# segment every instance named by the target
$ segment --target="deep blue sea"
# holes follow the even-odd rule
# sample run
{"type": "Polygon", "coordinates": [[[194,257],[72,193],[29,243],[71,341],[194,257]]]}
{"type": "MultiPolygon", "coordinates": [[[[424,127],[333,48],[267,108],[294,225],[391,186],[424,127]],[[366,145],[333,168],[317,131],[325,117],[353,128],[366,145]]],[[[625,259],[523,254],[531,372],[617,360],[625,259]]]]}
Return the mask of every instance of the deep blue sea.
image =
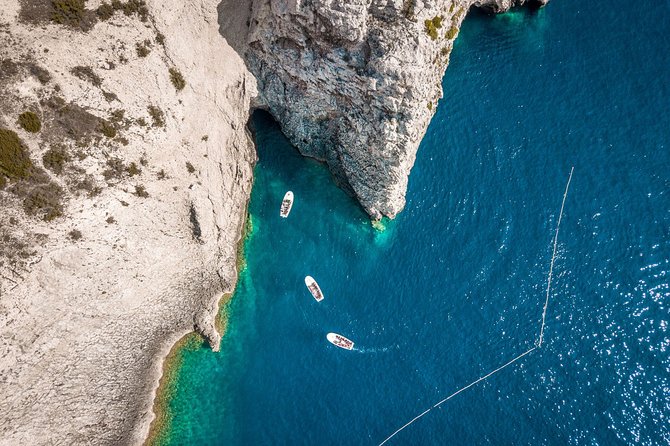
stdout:
{"type": "Polygon", "coordinates": [[[227,311],[228,323],[220,354],[203,347],[183,350],[176,391],[168,407],[174,417],[168,431],[170,444],[259,445],[375,445],[432,404],[532,347],[538,335],[557,218],[571,165],[575,170],[561,225],[544,346],[426,415],[387,443],[395,445],[670,445],[670,2],[642,3],[619,0],[603,2],[554,1],[541,11],[517,10],[497,17],[471,12],[460,31],[444,81],[444,95],[421,146],[410,178],[406,209],[382,231],[375,230],[356,202],[335,186],[324,165],[301,157],[266,113],[254,116],[259,159],[249,211],[253,228],[245,245],[246,266],[227,311]],[[325,340],[331,330],[353,339],[355,351],[339,350],[325,340]],[[304,276],[311,275],[320,283],[326,298],[318,304],[303,285],[304,276]],[[289,219],[279,218],[279,204],[287,189],[297,197],[289,219]]]}

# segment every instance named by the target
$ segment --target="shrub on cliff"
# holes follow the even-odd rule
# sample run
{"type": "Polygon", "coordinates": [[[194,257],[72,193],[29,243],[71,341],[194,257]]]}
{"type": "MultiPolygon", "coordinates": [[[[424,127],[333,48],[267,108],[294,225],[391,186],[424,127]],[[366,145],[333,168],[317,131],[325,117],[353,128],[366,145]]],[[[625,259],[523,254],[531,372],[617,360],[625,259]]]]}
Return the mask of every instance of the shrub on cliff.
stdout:
{"type": "Polygon", "coordinates": [[[24,210],[28,215],[37,216],[41,216],[43,220],[49,222],[63,214],[63,208],[62,203],[63,191],[61,187],[51,181],[50,183],[40,184],[32,188],[28,193],[23,203],[24,210]]]}
{"type": "Polygon", "coordinates": [[[113,138],[117,135],[117,131],[115,127],[109,123],[105,121],[101,121],[100,125],[99,130],[102,134],[108,138],[113,138]]]}
{"type": "Polygon", "coordinates": [[[30,111],[27,111],[19,115],[18,120],[19,125],[25,130],[32,133],[38,133],[41,129],[41,122],[39,118],[35,113],[30,111]]]}
{"type": "Polygon", "coordinates": [[[97,15],[100,20],[105,21],[109,19],[114,15],[115,10],[108,2],[104,2],[97,8],[96,13],[97,15]]]}
{"type": "Polygon", "coordinates": [[[447,31],[446,36],[447,39],[452,40],[455,38],[459,30],[458,27],[457,27],[454,25],[447,31]]]}
{"type": "Polygon", "coordinates": [[[86,0],[52,0],[51,4],[53,9],[52,18],[53,21],[59,24],[64,24],[72,26],[79,26],[84,16],[86,0]]]}
{"type": "Polygon", "coordinates": [[[89,82],[95,86],[99,88],[102,84],[102,79],[95,73],[91,67],[87,66],[76,66],[71,69],[71,73],[77,77],[81,79],[89,82]]]}
{"type": "Polygon", "coordinates": [[[175,68],[171,68],[169,69],[170,79],[177,91],[180,91],[184,89],[186,85],[186,82],[183,76],[179,70],[175,68]]]}
{"type": "Polygon", "coordinates": [[[442,23],[443,17],[441,16],[436,16],[431,19],[426,19],[424,23],[425,25],[425,31],[431,38],[431,40],[437,40],[438,36],[438,29],[442,27],[442,23]]]}
{"type": "Polygon", "coordinates": [[[18,136],[15,132],[7,129],[0,129],[0,173],[10,179],[18,179],[30,177],[30,171],[33,166],[26,148],[18,136]]]}
{"type": "Polygon", "coordinates": [[[148,107],[148,111],[153,121],[153,127],[164,127],[165,123],[164,112],[160,108],[156,106],[150,105],[148,107]]]}
{"type": "Polygon", "coordinates": [[[59,145],[52,145],[50,149],[45,152],[43,156],[43,163],[46,168],[57,174],[62,174],[65,164],[71,160],[71,158],[64,146],[57,144],[59,145]]]}

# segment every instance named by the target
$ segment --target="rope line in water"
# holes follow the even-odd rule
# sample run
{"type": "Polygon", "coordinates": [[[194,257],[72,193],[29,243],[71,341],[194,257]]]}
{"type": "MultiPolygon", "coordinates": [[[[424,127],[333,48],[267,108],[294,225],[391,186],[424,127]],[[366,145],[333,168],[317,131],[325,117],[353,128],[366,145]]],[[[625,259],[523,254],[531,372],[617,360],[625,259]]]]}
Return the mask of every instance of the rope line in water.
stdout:
{"type": "Polygon", "coordinates": [[[569,187],[574,169],[572,166],[566,186],[557,223],[553,244],[553,251],[548,278],[548,283],[545,302],[543,310],[539,338],[534,347],[517,356],[503,365],[463,387],[427,409],[394,432],[378,445],[382,446],[403,430],[418,420],[431,411],[457,395],[500,371],[542,346],[543,334],[545,325],[547,308],[549,300],[553,270],[557,249],[557,243],[560,225],[567,196],[569,187]]]}
{"type": "Polygon", "coordinates": [[[553,270],[557,249],[557,244],[560,225],[569,188],[574,169],[574,165],[571,169],[563,197],[559,217],[557,223],[553,245],[553,252],[550,264],[550,268],[548,277],[548,281],[545,304],[544,303],[539,339],[537,344],[538,348],[542,346],[547,309],[549,301],[550,292],[553,270]]]}

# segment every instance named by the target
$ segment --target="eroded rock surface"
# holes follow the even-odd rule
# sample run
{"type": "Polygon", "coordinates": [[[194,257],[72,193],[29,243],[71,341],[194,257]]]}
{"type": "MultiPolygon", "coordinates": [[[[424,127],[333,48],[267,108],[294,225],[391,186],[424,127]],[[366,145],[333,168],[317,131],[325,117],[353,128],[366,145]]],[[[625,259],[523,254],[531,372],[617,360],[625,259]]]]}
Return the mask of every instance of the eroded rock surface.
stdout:
{"type": "Polygon", "coordinates": [[[352,192],[372,217],[393,217],[403,209],[409,173],[414,163],[417,149],[442,94],[441,82],[455,38],[467,11],[473,4],[499,13],[525,0],[312,0],[256,0],[250,14],[245,59],[258,80],[261,106],[267,107],[280,123],[284,132],[303,154],[325,161],[341,185],[352,192]]]}
{"type": "Polygon", "coordinates": [[[0,395],[0,445],[82,444],[140,444],[146,439],[163,358],[181,335],[196,329],[217,349],[220,338],[214,324],[220,297],[232,289],[236,280],[236,248],[241,235],[256,155],[246,128],[255,83],[242,61],[219,34],[215,0],[133,2],[103,20],[95,17],[100,1],[87,1],[81,17],[68,16],[68,23],[54,23],[51,1],[7,1],[0,10],[0,127],[5,135],[17,135],[32,160],[27,173],[10,168],[8,158],[0,159],[0,395]],[[21,127],[20,116],[25,110],[36,114],[42,126],[33,133],[21,127]],[[48,186],[59,193],[50,197],[33,194],[35,188],[48,186]]]}

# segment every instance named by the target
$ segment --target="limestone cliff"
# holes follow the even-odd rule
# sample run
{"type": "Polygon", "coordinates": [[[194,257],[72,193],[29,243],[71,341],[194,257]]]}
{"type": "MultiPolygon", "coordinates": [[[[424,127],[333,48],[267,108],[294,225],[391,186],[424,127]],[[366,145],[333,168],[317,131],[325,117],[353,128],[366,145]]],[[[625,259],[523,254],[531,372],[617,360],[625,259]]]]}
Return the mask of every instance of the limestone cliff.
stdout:
{"type": "Polygon", "coordinates": [[[260,93],[259,103],[274,115],[291,141],[303,154],[325,161],[341,185],[352,192],[372,218],[393,217],[403,209],[409,173],[413,165],[418,147],[442,94],[441,81],[460,25],[469,7],[473,5],[497,12],[505,11],[521,0],[256,0],[250,14],[245,59],[257,79],[260,93]]]}
{"type": "Polygon", "coordinates": [[[182,335],[196,329],[216,348],[220,339],[214,324],[222,294],[232,292],[236,279],[236,249],[241,236],[256,154],[246,129],[255,83],[241,59],[219,34],[215,0],[126,1],[111,3],[28,0],[8,0],[0,10],[0,445],[82,444],[142,444],[152,418],[152,403],[165,354],[182,335]]]}

